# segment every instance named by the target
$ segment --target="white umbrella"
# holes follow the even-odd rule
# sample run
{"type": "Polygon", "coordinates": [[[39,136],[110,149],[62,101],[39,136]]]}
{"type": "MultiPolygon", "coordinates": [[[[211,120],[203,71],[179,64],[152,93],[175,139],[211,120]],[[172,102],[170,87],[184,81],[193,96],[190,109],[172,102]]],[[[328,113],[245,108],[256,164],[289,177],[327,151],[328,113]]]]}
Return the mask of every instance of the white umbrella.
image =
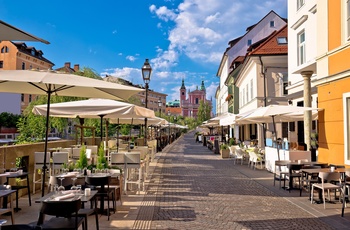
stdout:
{"type": "Polygon", "coordinates": [[[312,111],[313,119],[317,119],[317,114],[318,108],[304,107],[295,106],[287,105],[270,105],[265,107],[260,107],[251,111],[241,114],[237,114],[237,119],[233,122],[236,124],[240,124],[263,123],[268,123],[277,122],[289,122],[303,120],[305,111],[312,111]]]}
{"type": "Polygon", "coordinates": [[[227,112],[229,113],[222,114],[216,117],[209,119],[209,122],[216,122],[221,126],[225,126],[233,124],[235,120],[236,116],[235,114],[231,113],[227,112]]]}
{"type": "Polygon", "coordinates": [[[0,20],[0,41],[38,41],[42,42],[46,44],[50,44],[49,42],[43,39],[37,37],[19,29],[5,22],[0,20]]]}
{"type": "MultiPolygon", "coordinates": [[[[235,122],[236,124],[240,124],[263,123],[273,123],[273,126],[276,137],[277,137],[276,130],[276,122],[288,122],[300,120],[303,120],[304,112],[309,111],[318,111],[318,108],[304,107],[295,106],[287,105],[271,105],[264,107],[260,107],[250,112],[245,113],[245,115],[239,118],[235,122]]],[[[278,160],[279,158],[279,146],[277,145],[278,160]]]]}
{"type": "MultiPolygon", "coordinates": [[[[129,103],[108,99],[98,99],[94,98],[94,99],[74,101],[59,103],[55,103],[50,105],[50,116],[59,117],[70,118],[74,118],[79,116],[81,118],[98,118],[102,116],[105,118],[138,118],[136,117],[145,118],[154,118],[156,113],[152,110],[129,103]]],[[[47,109],[47,105],[38,105],[33,107],[33,113],[39,115],[46,115],[47,109]]]]}
{"type": "MultiPolygon", "coordinates": [[[[74,101],[59,103],[55,103],[50,105],[50,116],[56,117],[71,118],[101,118],[101,141],[102,139],[102,122],[103,118],[132,118],[143,118],[147,117],[151,118],[155,117],[154,111],[149,109],[125,102],[117,101],[109,99],[94,99],[74,101]]],[[[38,105],[34,106],[32,112],[37,115],[47,115],[47,105],[38,105]]]]}
{"type": "MultiPolygon", "coordinates": [[[[117,100],[130,98],[130,96],[144,90],[134,87],[126,86],[118,84],[95,79],[69,74],[58,73],[50,71],[13,70],[0,70],[0,92],[17,93],[43,95],[47,95],[48,99],[46,119],[46,124],[45,145],[44,152],[47,152],[47,146],[49,125],[50,103],[51,94],[62,96],[83,97],[93,97],[113,99],[117,100]]],[[[42,187],[44,188],[45,183],[46,161],[44,158],[42,187]]],[[[44,194],[44,190],[42,190],[42,197],[44,194]]]]}
{"type": "MultiPolygon", "coordinates": [[[[144,122],[145,116],[144,118],[136,117],[132,117],[132,116],[128,118],[123,117],[119,118],[110,118],[109,121],[110,123],[115,124],[144,124],[144,122]]],[[[150,125],[156,125],[154,126],[161,125],[165,125],[169,123],[165,120],[165,119],[157,117],[148,117],[147,119],[147,123],[150,125]]]]}

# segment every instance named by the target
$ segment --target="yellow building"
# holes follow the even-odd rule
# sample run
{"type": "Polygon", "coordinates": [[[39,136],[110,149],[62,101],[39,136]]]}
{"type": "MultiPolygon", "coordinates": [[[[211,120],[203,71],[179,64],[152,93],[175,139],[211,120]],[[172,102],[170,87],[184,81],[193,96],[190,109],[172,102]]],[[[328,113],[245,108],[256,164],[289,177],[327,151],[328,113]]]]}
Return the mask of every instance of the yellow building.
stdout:
{"type": "Polygon", "coordinates": [[[346,10],[350,8],[350,1],[344,0],[317,0],[317,81],[315,82],[318,90],[318,107],[324,109],[319,114],[319,138],[318,161],[344,165],[350,165],[350,70],[350,11],[346,10]]]}

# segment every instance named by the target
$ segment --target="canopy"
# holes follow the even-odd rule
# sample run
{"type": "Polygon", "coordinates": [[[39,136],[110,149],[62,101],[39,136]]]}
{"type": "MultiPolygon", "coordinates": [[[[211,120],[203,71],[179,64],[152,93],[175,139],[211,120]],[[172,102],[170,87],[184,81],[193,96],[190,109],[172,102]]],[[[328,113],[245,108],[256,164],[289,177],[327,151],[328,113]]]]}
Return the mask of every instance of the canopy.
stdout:
{"type": "MultiPolygon", "coordinates": [[[[52,94],[61,96],[84,97],[92,98],[91,97],[105,98],[119,100],[127,99],[132,95],[144,90],[134,87],[126,86],[118,84],[95,79],[69,74],[59,73],[51,71],[14,70],[0,70],[0,92],[17,93],[44,95],[48,95],[46,121],[46,128],[44,152],[47,152],[47,146],[49,125],[50,99],[52,94]]],[[[46,154],[44,155],[43,170],[42,188],[45,188],[45,176],[47,167],[46,164],[46,154]]],[[[44,196],[44,189],[42,189],[42,196],[44,196]]]]}
{"type": "MultiPolygon", "coordinates": [[[[131,118],[113,118],[109,119],[109,122],[113,124],[133,124],[135,125],[144,124],[144,118],[134,117],[135,118],[129,117],[131,118]]],[[[151,118],[147,118],[147,123],[150,125],[156,125],[154,126],[161,125],[169,124],[168,123],[165,119],[157,117],[153,117],[151,118]]]]}
{"type": "Polygon", "coordinates": [[[43,94],[54,93],[55,95],[64,96],[96,98],[102,98],[118,100],[124,100],[135,94],[145,90],[138,88],[119,84],[80,76],[71,74],[60,73],[52,71],[22,70],[0,70],[0,92],[17,93],[42,95],[43,94]]]}
{"type": "Polygon", "coordinates": [[[313,119],[317,119],[317,114],[318,108],[304,107],[295,106],[287,105],[270,105],[265,107],[260,107],[249,112],[245,112],[244,114],[238,114],[234,124],[245,124],[260,123],[285,122],[289,122],[303,120],[305,111],[313,111],[313,119]]]}
{"type": "MultiPolygon", "coordinates": [[[[249,112],[243,114],[245,115],[235,121],[236,124],[240,124],[263,123],[273,123],[273,127],[276,134],[276,122],[288,122],[300,120],[304,120],[304,113],[307,111],[318,111],[318,108],[304,107],[295,106],[289,105],[271,105],[264,107],[260,107],[249,112]]],[[[279,146],[277,145],[278,160],[280,158],[279,151],[279,146]]]]}
{"type": "MultiPolygon", "coordinates": [[[[58,117],[73,118],[79,117],[82,118],[101,118],[99,117],[108,118],[147,118],[155,118],[155,114],[154,111],[149,109],[132,104],[124,102],[108,99],[88,99],[90,100],[69,101],[71,102],[55,103],[50,105],[50,116],[58,117]]],[[[47,109],[47,105],[38,105],[33,107],[33,113],[39,115],[46,115],[47,109]]]]}
{"type": "Polygon", "coordinates": [[[236,116],[235,114],[231,113],[227,112],[229,113],[222,114],[216,117],[209,119],[209,123],[217,123],[217,125],[222,126],[226,126],[234,124],[234,123],[236,116]]]}
{"type": "Polygon", "coordinates": [[[43,39],[37,37],[19,29],[5,22],[0,20],[0,41],[38,41],[42,42],[46,44],[50,44],[49,42],[43,39]]]}

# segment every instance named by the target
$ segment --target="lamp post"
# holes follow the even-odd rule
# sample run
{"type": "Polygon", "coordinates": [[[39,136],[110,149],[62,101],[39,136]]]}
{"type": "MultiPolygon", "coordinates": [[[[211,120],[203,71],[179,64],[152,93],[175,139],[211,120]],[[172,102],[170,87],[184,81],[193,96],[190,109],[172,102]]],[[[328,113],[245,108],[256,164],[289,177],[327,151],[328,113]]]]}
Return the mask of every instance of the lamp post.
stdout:
{"type": "MultiPolygon", "coordinates": [[[[162,149],[162,141],[161,128],[161,124],[159,127],[159,141],[158,150],[161,151],[162,149]]],[[[159,114],[160,119],[161,117],[161,109],[162,105],[161,98],[160,96],[158,100],[159,114]]]]}
{"type": "Polygon", "coordinates": [[[174,125],[175,123],[174,132],[174,141],[176,139],[177,127],[176,128],[177,121],[177,117],[175,114],[174,119],[174,125]]]}
{"type": "Polygon", "coordinates": [[[170,114],[171,116],[170,110],[168,110],[169,124],[168,138],[168,144],[170,144],[170,114]]]}
{"type": "MultiPolygon", "coordinates": [[[[145,99],[145,108],[147,108],[148,98],[148,92],[149,84],[151,76],[152,69],[149,63],[149,59],[146,59],[143,65],[141,70],[144,83],[145,83],[145,94],[146,92],[145,99]]],[[[144,145],[148,144],[147,143],[147,118],[145,118],[145,130],[144,145]]]]}

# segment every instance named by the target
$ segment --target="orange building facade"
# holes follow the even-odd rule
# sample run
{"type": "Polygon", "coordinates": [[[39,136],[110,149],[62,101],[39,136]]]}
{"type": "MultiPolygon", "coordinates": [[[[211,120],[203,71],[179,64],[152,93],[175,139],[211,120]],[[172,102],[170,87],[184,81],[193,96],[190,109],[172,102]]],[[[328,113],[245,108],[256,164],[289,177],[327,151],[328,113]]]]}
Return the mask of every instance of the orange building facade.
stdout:
{"type": "Polygon", "coordinates": [[[319,113],[319,138],[318,161],[342,165],[350,165],[350,70],[350,64],[349,60],[350,54],[350,19],[350,14],[347,10],[350,6],[350,1],[340,0],[319,0],[317,3],[317,25],[317,71],[318,77],[316,83],[318,94],[318,107],[322,109],[319,113]]]}
{"type": "MultiPolygon", "coordinates": [[[[43,52],[32,47],[28,47],[25,43],[21,42],[1,41],[0,44],[0,69],[5,70],[22,70],[33,69],[44,70],[51,69],[54,64],[50,61],[43,57],[43,52]]],[[[36,98],[36,95],[21,94],[21,113],[28,106],[30,102],[36,98]]]]}

